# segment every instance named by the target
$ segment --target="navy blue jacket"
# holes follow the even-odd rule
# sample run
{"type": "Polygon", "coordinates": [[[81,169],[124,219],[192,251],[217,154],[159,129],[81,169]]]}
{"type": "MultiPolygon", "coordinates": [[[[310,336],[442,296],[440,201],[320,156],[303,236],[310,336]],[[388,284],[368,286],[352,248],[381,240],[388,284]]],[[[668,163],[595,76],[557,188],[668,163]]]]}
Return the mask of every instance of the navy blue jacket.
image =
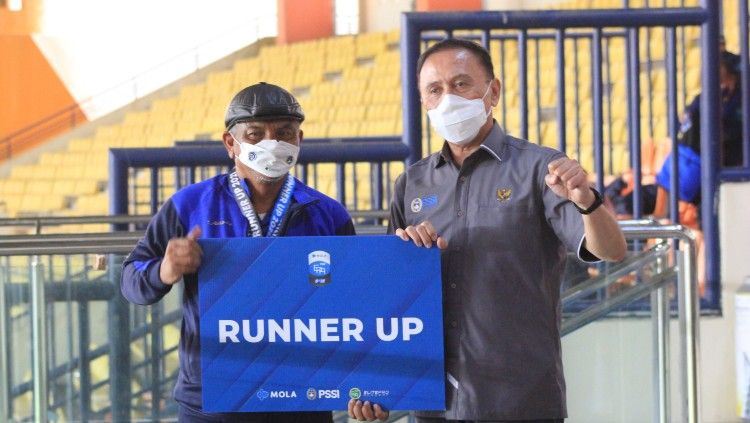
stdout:
{"type": "MultiPolygon", "coordinates": [[[[136,304],[145,305],[156,303],[171,290],[172,285],[162,284],[159,275],[160,264],[170,239],[184,236],[195,226],[201,226],[203,238],[227,238],[249,236],[249,223],[242,213],[230,189],[228,175],[224,174],[187,187],[179,191],[161,207],[150,223],[145,235],[124,262],[121,283],[121,291],[128,300],[136,304]]],[[[301,181],[296,181],[289,210],[281,225],[281,236],[305,236],[354,235],[354,229],[351,217],[340,203],[305,185],[301,181]]],[[[196,274],[184,276],[184,293],[182,301],[183,316],[179,348],[180,368],[174,394],[178,402],[195,410],[202,410],[199,335],[198,297],[196,274]]]]}

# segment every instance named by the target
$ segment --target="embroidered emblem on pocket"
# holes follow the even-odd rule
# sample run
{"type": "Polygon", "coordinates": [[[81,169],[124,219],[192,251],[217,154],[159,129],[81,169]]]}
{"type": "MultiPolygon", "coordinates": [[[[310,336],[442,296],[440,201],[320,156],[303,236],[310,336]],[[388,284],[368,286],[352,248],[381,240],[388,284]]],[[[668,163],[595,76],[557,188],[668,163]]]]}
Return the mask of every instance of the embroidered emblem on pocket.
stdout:
{"type": "Polygon", "coordinates": [[[507,200],[511,198],[512,193],[512,189],[508,188],[498,188],[496,191],[496,196],[498,201],[502,202],[507,200]]]}

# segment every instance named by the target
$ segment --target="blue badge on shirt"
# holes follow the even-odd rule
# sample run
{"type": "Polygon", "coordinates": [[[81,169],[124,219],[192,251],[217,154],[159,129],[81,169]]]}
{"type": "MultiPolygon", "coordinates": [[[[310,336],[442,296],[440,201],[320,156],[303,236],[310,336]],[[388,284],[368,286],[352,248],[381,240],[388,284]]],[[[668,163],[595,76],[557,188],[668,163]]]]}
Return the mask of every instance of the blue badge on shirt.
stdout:
{"type": "Polygon", "coordinates": [[[424,210],[428,210],[438,205],[438,196],[435,194],[419,197],[413,199],[410,205],[411,211],[415,213],[418,213],[424,210]]]}

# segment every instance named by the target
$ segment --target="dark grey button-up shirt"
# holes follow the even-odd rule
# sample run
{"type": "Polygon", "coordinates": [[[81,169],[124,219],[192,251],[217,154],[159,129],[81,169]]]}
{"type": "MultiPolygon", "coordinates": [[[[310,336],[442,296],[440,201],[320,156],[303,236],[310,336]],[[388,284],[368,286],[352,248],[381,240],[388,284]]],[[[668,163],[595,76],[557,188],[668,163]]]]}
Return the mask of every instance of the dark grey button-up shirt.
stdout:
{"type": "Polygon", "coordinates": [[[447,147],[413,165],[397,179],[391,210],[391,231],[428,220],[450,244],[442,256],[442,268],[447,389],[447,411],[443,413],[423,413],[454,419],[527,419],[562,418],[566,416],[565,385],[562,368],[560,334],[560,288],[566,249],[577,252],[585,260],[597,260],[582,247],[584,231],[582,217],[570,202],[557,196],[544,183],[548,162],[564,156],[561,152],[506,135],[496,124],[479,149],[464,161],[460,169],[453,163],[447,147]]]}

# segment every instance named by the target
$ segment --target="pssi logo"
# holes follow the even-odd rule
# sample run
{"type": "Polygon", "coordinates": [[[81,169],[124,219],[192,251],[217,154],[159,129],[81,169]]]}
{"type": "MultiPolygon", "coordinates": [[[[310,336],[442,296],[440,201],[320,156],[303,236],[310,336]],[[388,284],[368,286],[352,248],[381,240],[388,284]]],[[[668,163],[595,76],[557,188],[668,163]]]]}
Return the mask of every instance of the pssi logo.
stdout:
{"type": "Polygon", "coordinates": [[[318,397],[322,399],[324,398],[331,399],[339,399],[340,397],[340,390],[336,389],[332,390],[318,390],[318,397]]]}

